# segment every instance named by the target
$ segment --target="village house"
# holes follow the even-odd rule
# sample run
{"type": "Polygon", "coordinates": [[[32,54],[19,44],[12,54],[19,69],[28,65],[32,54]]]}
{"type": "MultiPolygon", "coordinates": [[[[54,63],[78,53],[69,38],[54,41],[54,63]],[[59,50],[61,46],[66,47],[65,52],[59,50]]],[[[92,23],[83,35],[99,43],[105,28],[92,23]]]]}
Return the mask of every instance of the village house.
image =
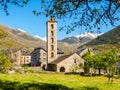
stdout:
{"type": "Polygon", "coordinates": [[[40,47],[36,48],[35,48],[33,52],[31,54],[31,66],[41,66],[44,70],[46,68],[47,64],[47,52],[44,48],[40,47]]]}
{"type": "Polygon", "coordinates": [[[19,50],[13,53],[12,54],[12,59],[13,59],[15,64],[17,65],[30,64],[31,60],[31,56],[30,51],[26,50],[19,50]]]}

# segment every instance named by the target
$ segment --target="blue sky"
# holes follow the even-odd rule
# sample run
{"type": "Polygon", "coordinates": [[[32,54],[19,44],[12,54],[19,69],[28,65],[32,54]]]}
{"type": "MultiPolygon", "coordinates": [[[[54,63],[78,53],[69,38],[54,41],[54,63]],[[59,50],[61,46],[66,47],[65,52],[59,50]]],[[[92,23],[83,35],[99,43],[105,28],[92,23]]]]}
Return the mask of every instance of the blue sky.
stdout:
{"type": "MultiPolygon", "coordinates": [[[[5,12],[2,10],[0,10],[0,24],[2,24],[10,27],[19,29],[19,28],[24,30],[30,34],[34,36],[35,35],[39,35],[41,37],[46,37],[46,21],[50,19],[48,18],[47,18],[44,16],[38,15],[40,16],[35,16],[32,12],[32,10],[39,10],[40,8],[40,0],[31,0],[25,7],[21,8],[16,6],[10,5],[9,4],[8,10],[10,14],[11,15],[6,16],[5,12]]],[[[79,30],[77,30],[69,34],[66,34],[65,31],[59,31],[58,29],[58,39],[61,39],[65,37],[74,36],[78,35],[82,33],[84,33],[84,29],[83,28],[82,32],[79,30]]],[[[65,25],[66,24],[68,24],[70,22],[69,19],[66,19],[66,22],[62,20],[57,20],[58,24],[58,28],[65,25]]],[[[114,27],[103,27],[101,31],[104,32],[106,32],[112,28],[114,27]]]]}

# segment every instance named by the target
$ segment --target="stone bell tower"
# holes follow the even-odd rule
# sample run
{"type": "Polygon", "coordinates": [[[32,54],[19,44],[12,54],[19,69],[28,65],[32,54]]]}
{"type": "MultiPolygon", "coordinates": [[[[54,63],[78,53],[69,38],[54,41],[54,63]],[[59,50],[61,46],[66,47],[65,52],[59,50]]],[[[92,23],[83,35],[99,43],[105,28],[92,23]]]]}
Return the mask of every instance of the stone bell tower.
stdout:
{"type": "Polygon", "coordinates": [[[47,57],[48,63],[52,62],[53,60],[57,59],[57,23],[52,15],[50,18],[51,19],[46,22],[47,32],[47,57]]]}

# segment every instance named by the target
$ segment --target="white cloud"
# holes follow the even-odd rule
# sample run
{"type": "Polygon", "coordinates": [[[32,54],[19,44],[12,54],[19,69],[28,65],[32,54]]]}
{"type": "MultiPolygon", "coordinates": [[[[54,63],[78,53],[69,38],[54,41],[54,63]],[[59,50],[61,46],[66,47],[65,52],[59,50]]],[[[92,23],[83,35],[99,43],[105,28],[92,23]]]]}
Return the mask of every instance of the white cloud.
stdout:
{"type": "Polygon", "coordinates": [[[34,37],[41,39],[45,41],[46,41],[46,37],[41,37],[38,35],[34,35],[34,37]]]}

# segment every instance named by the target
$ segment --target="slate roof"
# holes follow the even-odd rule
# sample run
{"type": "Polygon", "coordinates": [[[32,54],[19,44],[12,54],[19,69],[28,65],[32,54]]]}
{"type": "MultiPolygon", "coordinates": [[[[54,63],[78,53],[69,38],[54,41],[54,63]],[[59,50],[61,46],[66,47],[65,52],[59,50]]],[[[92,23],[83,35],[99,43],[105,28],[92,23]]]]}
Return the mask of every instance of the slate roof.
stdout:
{"type": "Polygon", "coordinates": [[[57,64],[64,60],[72,55],[71,53],[70,55],[66,55],[59,57],[55,60],[51,62],[49,63],[51,64],[57,64]]]}
{"type": "Polygon", "coordinates": [[[47,51],[42,47],[38,47],[34,49],[43,49],[46,53],[47,51]]]}
{"type": "Polygon", "coordinates": [[[84,51],[85,50],[87,49],[85,48],[81,48],[83,49],[80,49],[76,52],[78,55],[84,51]]]}
{"type": "MultiPolygon", "coordinates": [[[[57,54],[64,54],[64,53],[61,49],[57,48],[57,54]]],[[[46,52],[48,51],[42,47],[38,47],[34,49],[42,49],[46,52]]]]}

